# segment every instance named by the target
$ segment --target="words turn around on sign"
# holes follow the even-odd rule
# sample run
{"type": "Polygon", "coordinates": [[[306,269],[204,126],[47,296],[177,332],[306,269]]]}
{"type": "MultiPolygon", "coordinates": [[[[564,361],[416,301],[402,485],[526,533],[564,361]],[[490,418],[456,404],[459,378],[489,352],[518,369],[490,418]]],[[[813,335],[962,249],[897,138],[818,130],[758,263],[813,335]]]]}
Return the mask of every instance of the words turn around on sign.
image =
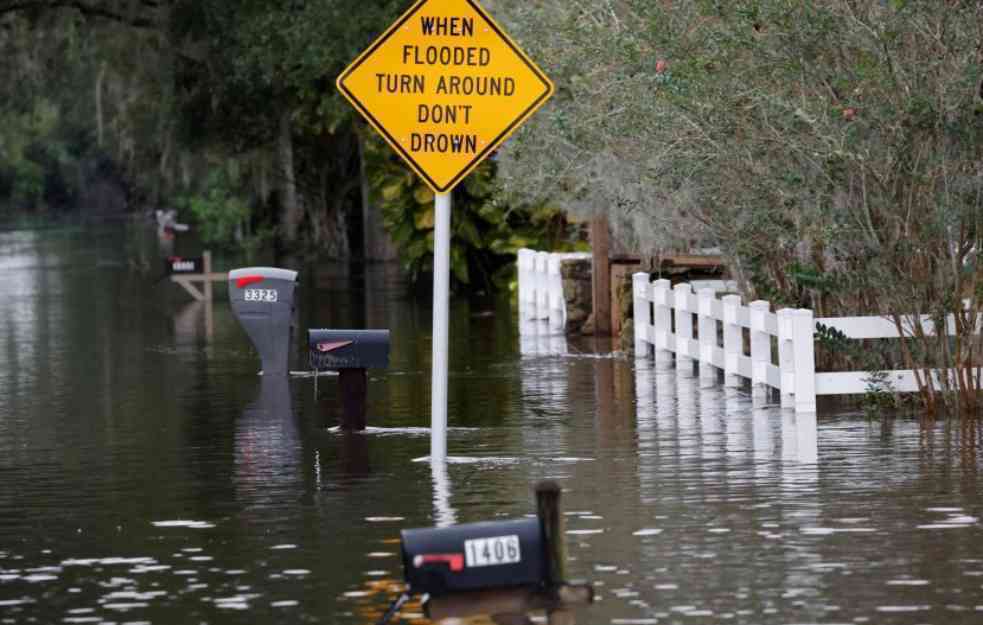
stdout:
{"type": "Polygon", "coordinates": [[[542,71],[533,63],[474,0],[419,0],[338,78],[338,88],[436,193],[448,192],[498,146],[552,95],[554,87],[542,71]]]}

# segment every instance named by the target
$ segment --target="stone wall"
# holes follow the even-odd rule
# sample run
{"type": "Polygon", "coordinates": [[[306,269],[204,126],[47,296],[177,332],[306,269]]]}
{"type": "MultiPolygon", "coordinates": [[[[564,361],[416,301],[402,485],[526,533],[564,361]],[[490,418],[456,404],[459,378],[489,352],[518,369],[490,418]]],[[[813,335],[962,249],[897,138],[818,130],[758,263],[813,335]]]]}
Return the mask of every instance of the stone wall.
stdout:
{"type": "Polygon", "coordinates": [[[563,285],[563,292],[567,307],[566,324],[566,334],[580,334],[591,317],[592,309],[592,261],[588,259],[569,259],[561,261],[561,273],[563,285]]]}

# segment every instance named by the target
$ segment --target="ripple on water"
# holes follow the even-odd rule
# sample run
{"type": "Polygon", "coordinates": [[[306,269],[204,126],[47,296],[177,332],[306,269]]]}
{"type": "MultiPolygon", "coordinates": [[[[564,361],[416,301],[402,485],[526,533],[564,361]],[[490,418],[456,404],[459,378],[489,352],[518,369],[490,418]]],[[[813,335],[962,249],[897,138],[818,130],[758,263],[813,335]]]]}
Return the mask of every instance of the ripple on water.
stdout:
{"type": "Polygon", "coordinates": [[[818,527],[805,527],[800,530],[802,534],[820,536],[844,533],[873,533],[878,530],[875,528],[840,528],[818,527]]]}
{"type": "Polygon", "coordinates": [[[201,529],[208,529],[216,527],[214,524],[204,521],[186,520],[167,520],[152,522],[152,526],[160,528],[178,528],[201,529]]]}

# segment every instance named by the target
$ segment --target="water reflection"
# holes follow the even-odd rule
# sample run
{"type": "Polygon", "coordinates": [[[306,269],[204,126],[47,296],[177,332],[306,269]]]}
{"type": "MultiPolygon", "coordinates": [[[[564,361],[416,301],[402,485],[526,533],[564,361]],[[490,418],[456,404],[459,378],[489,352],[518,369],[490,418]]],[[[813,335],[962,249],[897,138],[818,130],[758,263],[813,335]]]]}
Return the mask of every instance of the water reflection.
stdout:
{"type": "Polygon", "coordinates": [[[565,442],[569,432],[557,418],[566,413],[567,406],[563,398],[567,396],[571,381],[568,356],[570,351],[566,336],[551,331],[546,321],[528,320],[522,322],[524,327],[519,336],[520,357],[518,374],[521,385],[521,394],[526,422],[537,427],[523,428],[521,433],[522,445],[533,454],[549,454],[557,449],[566,447],[565,442]]]}
{"type": "Polygon", "coordinates": [[[211,342],[214,337],[214,301],[210,300],[200,301],[196,300],[183,305],[173,316],[175,343],[177,347],[192,347],[202,342],[211,342]]]}
{"type": "Polygon", "coordinates": [[[241,417],[236,423],[235,438],[235,485],[240,497],[249,503],[249,508],[264,512],[271,506],[275,507],[283,489],[295,486],[302,475],[302,451],[298,427],[293,410],[293,402],[289,378],[285,376],[264,375],[256,377],[260,386],[258,398],[243,410],[241,417]]]}

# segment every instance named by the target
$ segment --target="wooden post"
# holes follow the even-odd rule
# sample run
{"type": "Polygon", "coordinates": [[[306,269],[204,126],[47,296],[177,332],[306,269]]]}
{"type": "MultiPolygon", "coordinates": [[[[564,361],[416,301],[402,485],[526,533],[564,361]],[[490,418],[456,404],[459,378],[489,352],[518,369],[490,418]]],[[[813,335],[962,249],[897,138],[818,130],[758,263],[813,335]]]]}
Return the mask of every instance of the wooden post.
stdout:
{"type": "Polygon", "coordinates": [[[541,526],[548,556],[548,577],[547,582],[550,587],[555,588],[563,584],[566,578],[566,557],[564,525],[565,521],[561,508],[561,487],[554,481],[544,481],[537,484],[535,489],[537,505],[537,513],[541,526]]]}
{"type": "Polygon", "coordinates": [[[339,369],[339,393],[342,405],[341,428],[346,431],[363,431],[366,427],[367,369],[339,369]]]}
{"type": "Polygon", "coordinates": [[[204,279],[204,289],[203,287],[205,301],[209,302],[213,302],[213,287],[211,278],[212,270],[212,258],[210,250],[205,250],[202,255],[202,259],[204,279]]]}
{"type": "Polygon", "coordinates": [[[611,320],[610,241],[607,217],[603,216],[597,216],[592,220],[590,235],[593,255],[592,272],[592,279],[593,311],[595,335],[606,336],[611,335],[611,320]]]}

